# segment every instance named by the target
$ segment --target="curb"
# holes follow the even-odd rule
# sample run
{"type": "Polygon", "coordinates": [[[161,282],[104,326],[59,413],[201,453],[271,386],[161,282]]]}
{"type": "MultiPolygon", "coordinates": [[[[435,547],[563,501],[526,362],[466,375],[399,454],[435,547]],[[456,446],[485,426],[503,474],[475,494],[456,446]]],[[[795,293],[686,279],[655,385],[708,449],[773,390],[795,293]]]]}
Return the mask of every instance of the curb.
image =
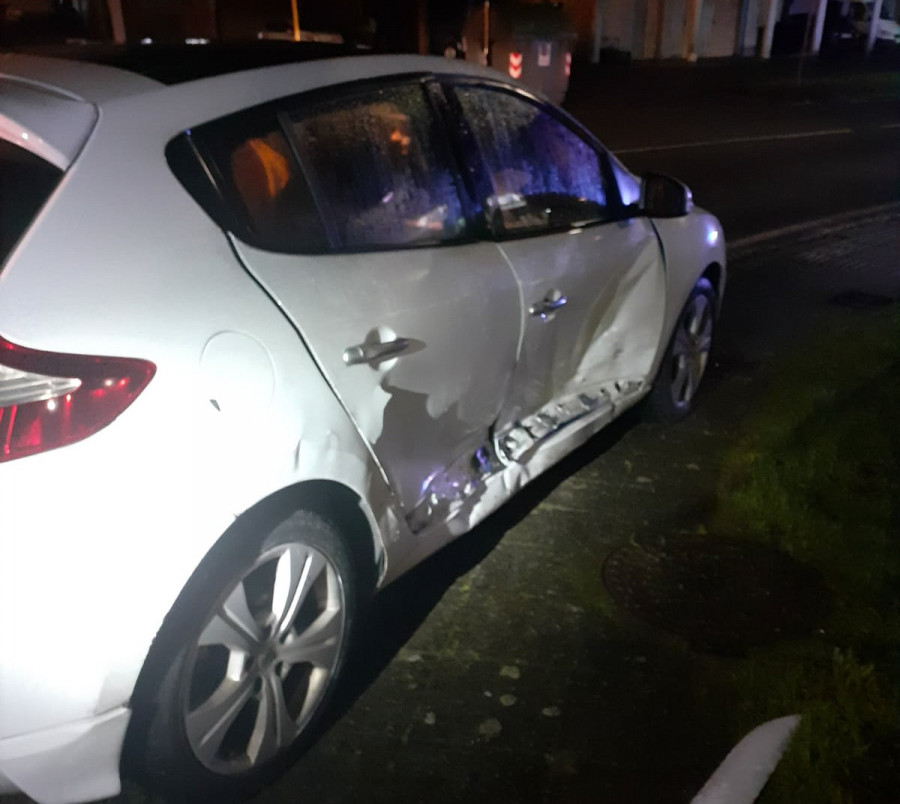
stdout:
{"type": "Polygon", "coordinates": [[[824,228],[835,230],[854,225],[864,220],[868,222],[875,216],[887,216],[893,214],[900,214],[900,201],[897,201],[836,214],[779,228],[740,238],[727,243],[729,255],[738,256],[752,248],[767,244],[772,241],[785,237],[799,235],[815,229],[824,228]]]}

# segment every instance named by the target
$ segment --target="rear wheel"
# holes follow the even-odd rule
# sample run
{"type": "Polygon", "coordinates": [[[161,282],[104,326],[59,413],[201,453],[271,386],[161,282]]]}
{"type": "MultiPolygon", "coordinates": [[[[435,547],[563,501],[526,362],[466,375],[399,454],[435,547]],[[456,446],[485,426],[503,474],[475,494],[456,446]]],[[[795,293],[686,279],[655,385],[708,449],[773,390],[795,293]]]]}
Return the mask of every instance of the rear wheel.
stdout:
{"type": "Polygon", "coordinates": [[[336,528],[318,514],[301,510],[279,524],[253,546],[237,540],[232,549],[213,550],[166,622],[154,648],[157,680],[146,681],[151,694],[135,697],[135,729],[144,733],[131,735],[128,748],[137,758],[140,774],[149,785],[189,800],[234,800],[249,796],[281,773],[290,761],[314,739],[316,727],[345,658],[355,617],[355,575],[350,556],[336,528]]]}
{"type": "Polygon", "coordinates": [[[716,297],[711,284],[707,279],[701,278],[694,287],[679,317],[662,361],[653,387],[647,398],[645,410],[650,418],[661,421],[677,421],[688,415],[692,408],[694,399],[707,367],[711,350],[715,317],[716,297]]]}

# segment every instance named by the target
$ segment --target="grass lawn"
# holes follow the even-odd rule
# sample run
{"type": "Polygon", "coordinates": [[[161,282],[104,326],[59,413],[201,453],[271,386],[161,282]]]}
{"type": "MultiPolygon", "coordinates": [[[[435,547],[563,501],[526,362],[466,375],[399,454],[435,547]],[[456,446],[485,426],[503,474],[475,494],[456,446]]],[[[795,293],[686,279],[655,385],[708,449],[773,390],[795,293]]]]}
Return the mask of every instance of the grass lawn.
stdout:
{"type": "Polygon", "coordinates": [[[832,325],[772,371],[754,413],[741,424],[741,437],[725,457],[711,529],[718,537],[732,537],[776,547],[819,572],[832,596],[825,621],[814,634],[751,650],[748,656],[729,665],[740,706],[735,729],[742,734],[764,720],[792,713],[803,714],[803,721],[760,802],[805,801],[826,804],[897,801],[900,794],[900,318],[892,309],[876,312],[836,311],[832,325]]]}

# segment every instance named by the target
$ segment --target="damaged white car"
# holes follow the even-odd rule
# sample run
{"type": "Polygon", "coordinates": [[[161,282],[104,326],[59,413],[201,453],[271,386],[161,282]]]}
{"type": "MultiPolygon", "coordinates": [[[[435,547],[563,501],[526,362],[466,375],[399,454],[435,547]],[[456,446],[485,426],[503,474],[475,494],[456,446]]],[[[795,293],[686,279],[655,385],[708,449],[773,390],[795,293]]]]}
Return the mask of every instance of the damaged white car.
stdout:
{"type": "Polygon", "coordinates": [[[368,56],[284,65],[171,83],[109,66],[23,56],[0,56],[0,490],[0,790],[22,790],[40,803],[95,800],[118,792],[123,743],[131,773],[190,800],[222,801],[248,795],[274,777],[310,742],[343,663],[362,609],[373,593],[504,504],[516,491],[637,402],[667,420],[687,414],[706,366],[725,282],[725,246],[717,218],[693,206],[687,188],[663,176],[634,177],[571,117],[496,73],[445,59],[368,56]]]}

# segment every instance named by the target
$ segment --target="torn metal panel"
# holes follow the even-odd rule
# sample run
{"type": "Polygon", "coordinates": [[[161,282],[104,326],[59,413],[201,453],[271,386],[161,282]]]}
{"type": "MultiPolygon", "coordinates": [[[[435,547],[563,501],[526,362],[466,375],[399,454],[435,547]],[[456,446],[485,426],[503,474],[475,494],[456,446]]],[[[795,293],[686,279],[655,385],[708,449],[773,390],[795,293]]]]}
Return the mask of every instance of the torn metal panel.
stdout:
{"type": "Polygon", "coordinates": [[[418,543],[400,562],[389,566],[388,582],[451,540],[476,526],[526,485],[587,440],[642,397],[646,389],[644,384],[631,378],[608,383],[594,397],[582,396],[561,400],[496,436],[493,444],[485,444],[476,454],[460,458],[447,473],[434,477],[428,485],[429,493],[407,519],[411,531],[415,533],[418,543]]]}
{"type": "Polygon", "coordinates": [[[612,397],[609,391],[602,388],[595,394],[582,393],[564,397],[545,406],[536,413],[522,420],[499,437],[496,442],[498,455],[506,464],[526,461],[545,439],[576,420],[602,408],[607,408],[611,413],[613,409],[612,397]]]}
{"type": "Polygon", "coordinates": [[[503,465],[491,445],[483,445],[473,454],[467,454],[453,462],[447,470],[436,473],[426,481],[425,492],[422,499],[408,516],[407,521],[412,532],[417,533],[433,523],[450,519],[456,515],[471,498],[483,493],[485,481],[503,465]]]}

